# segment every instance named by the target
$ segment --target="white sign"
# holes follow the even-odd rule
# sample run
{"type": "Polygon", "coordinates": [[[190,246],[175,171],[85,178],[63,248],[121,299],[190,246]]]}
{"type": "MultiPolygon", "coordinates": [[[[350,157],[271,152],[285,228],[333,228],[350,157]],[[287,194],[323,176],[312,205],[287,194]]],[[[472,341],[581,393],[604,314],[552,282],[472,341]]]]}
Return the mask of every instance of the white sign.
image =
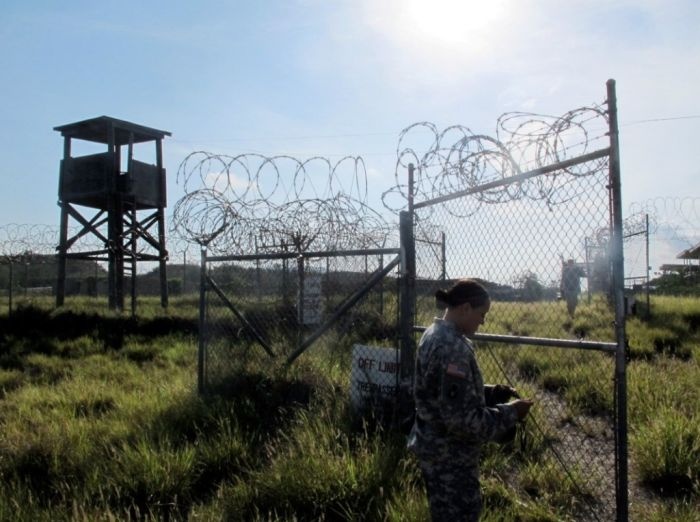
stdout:
{"type": "Polygon", "coordinates": [[[394,348],[387,348],[373,347],[357,344],[353,346],[351,374],[351,402],[355,408],[360,408],[364,405],[374,403],[378,401],[394,399],[398,392],[398,384],[400,368],[398,350],[394,348]]]}
{"type": "Polygon", "coordinates": [[[305,325],[316,325],[321,323],[322,315],[322,294],[321,289],[322,275],[317,273],[310,273],[305,275],[304,279],[303,304],[303,321],[305,325]]]}

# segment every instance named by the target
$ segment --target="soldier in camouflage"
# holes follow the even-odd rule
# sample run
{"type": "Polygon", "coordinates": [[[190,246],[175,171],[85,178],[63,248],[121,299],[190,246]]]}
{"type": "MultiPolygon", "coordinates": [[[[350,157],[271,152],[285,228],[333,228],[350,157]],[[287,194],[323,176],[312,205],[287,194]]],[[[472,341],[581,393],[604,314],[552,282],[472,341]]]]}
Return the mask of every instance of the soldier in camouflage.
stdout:
{"type": "Polygon", "coordinates": [[[490,307],[488,292],[476,281],[464,279],[454,284],[449,290],[438,290],[436,300],[446,308],[442,319],[436,318],[434,322],[424,333],[419,344],[416,360],[414,392],[416,409],[416,415],[409,439],[409,448],[416,454],[426,487],[432,521],[477,521],[481,508],[479,477],[480,446],[487,440],[496,440],[514,427],[517,420],[524,419],[532,405],[531,401],[518,399],[505,403],[509,398],[518,396],[514,389],[506,386],[485,386],[469,336],[475,333],[483,322],[490,307]],[[493,399],[499,399],[503,402],[489,407],[493,399]]]}
{"type": "Polygon", "coordinates": [[[565,299],[569,316],[573,319],[578,302],[578,298],[581,288],[580,278],[582,278],[586,275],[583,269],[575,263],[573,259],[569,259],[566,263],[562,263],[562,273],[560,285],[560,292],[563,299],[565,299]]]}

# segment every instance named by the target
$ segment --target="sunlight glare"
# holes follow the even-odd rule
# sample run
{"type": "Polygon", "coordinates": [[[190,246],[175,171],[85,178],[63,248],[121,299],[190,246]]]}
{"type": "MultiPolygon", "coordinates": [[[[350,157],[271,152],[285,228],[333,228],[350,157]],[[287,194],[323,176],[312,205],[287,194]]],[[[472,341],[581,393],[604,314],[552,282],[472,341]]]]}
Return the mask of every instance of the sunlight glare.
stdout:
{"type": "Polygon", "coordinates": [[[408,0],[405,5],[406,14],[410,24],[414,29],[414,35],[421,36],[424,40],[448,45],[463,44],[478,48],[484,46],[484,42],[490,36],[498,33],[498,23],[504,14],[504,0],[408,0]]]}

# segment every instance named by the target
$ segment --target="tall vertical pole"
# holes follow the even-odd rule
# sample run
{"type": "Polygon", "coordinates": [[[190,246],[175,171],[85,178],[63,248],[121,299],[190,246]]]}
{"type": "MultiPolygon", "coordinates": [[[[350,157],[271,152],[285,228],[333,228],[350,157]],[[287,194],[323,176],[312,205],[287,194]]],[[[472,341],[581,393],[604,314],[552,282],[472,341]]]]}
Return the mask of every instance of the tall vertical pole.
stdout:
{"type": "MultiPolygon", "coordinates": [[[[282,291],[283,301],[285,305],[289,303],[288,274],[288,260],[285,256],[282,261],[282,291]]],[[[282,250],[286,254],[288,250],[286,242],[281,242],[282,250]]]]}
{"type": "Polygon", "coordinates": [[[124,225],[125,218],[124,211],[125,211],[123,186],[120,186],[121,160],[121,145],[117,142],[115,128],[110,124],[110,148],[114,149],[113,161],[114,195],[113,197],[116,209],[114,218],[115,230],[114,238],[115,242],[115,257],[116,297],[117,307],[120,311],[124,311],[125,291],[125,273],[124,264],[125,258],[124,225]]]}
{"type": "Polygon", "coordinates": [[[120,303],[119,296],[122,292],[119,289],[120,284],[118,256],[119,256],[119,235],[121,218],[120,207],[116,200],[118,196],[117,180],[119,168],[119,164],[115,148],[115,134],[113,126],[110,124],[108,130],[108,163],[110,166],[110,172],[108,206],[108,272],[109,306],[111,310],[123,308],[123,302],[120,303]]]}
{"type": "Polygon", "coordinates": [[[611,251],[612,257],[613,286],[615,310],[615,335],[617,344],[616,361],[616,416],[617,420],[616,433],[616,479],[617,521],[628,521],[628,466],[626,360],[624,284],[623,235],[619,141],[615,81],[611,79],[607,83],[607,99],[609,122],[610,154],[609,177],[611,195],[612,237],[611,251]]]}
{"type": "Polygon", "coordinates": [[[29,271],[30,261],[31,257],[25,261],[24,266],[24,295],[26,301],[26,299],[28,294],[29,280],[29,271]]]}
{"type": "Polygon", "coordinates": [[[13,261],[11,258],[9,261],[9,281],[8,296],[9,302],[8,307],[8,317],[11,317],[12,313],[13,305],[13,287],[14,283],[13,278],[13,261]]]}
{"type": "Polygon", "coordinates": [[[587,301],[590,305],[592,298],[592,286],[591,267],[589,251],[590,249],[589,242],[589,238],[585,236],[584,241],[584,252],[586,268],[587,292],[587,301]]]}
{"type": "MultiPolygon", "coordinates": [[[[380,317],[383,317],[384,313],[384,278],[378,283],[379,303],[379,313],[380,317]]],[[[379,271],[383,270],[384,266],[384,258],[383,254],[380,254],[379,259],[379,271]]],[[[382,246],[384,247],[384,242],[382,246]]]]}
{"type": "Polygon", "coordinates": [[[68,209],[67,211],[68,202],[59,202],[61,208],[60,217],[59,244],[57,248],[57,256],[58,260],[57,273],[56,296],[56,307],[64,306],[65,298],[65,285],[67,262],[67,257],[66,253],[67,247],[68,221],[68,209]]]}
{"type": "Polygon", "coordinates": [[[131,313],[132,317],[136,317],[137,295],[137,257],[138,253],[137,248],[137,212],[135,207],[129,210],[130,216],[130,229],[129,236],[131,240],[131,257],[130,261],[131,267],[131,283],[130,287],[131,307],[131,313]]]}
{"type": "Polygon", "coordinates": [[[649,230],[649,215],[645,213],[645,230],[646,252],[646,294],[645,292],[646,300],[646,312],[647,318],[650,314],[650,291],[649,287],[650,283],[650,253],[649,230]]]}
{"type": "Polygon", "coordinates": [[[160,192],[157,212],[158,226],[159,264],[160,289],[161,303],[162,308],[168,308],[167,267],[168,253],[166,247],[165,217],[166,195],[166,181],[165,170],[163,164],[162,139],[156,139],[156,165],[158,170],[159,180],[159,188],[160,192]]]}
{"type": "Polygon", "coordinates": [[[413,163],[409,163],[408,168],[408,182],[407,205],[407,209],[409,213],[413,217],[414,209],[414,174],[415,168],[413,163]]]}
{"type": "Polygon", "coordinates": [[[326,310],[330,310],[331,287],[330,280],[330,258],[326,256],[326,262],[325,293],[325,306],[326,310]]]}
{"type": "Polygon", "coordinates": [[[299,254],[297,258],[298,293],[297,309],[298,325],[297,349],[299,349],[303,340],[303,334],[305,318],[304,315],[305,287],[305,263],[303,255],[299,254]]]}
{"type": "Polygon", "coordinates": [[[401,267],[400,265],[401,280],[399,294],[400,359],[401,379],[402,384],[412,384],[413,378],[415,349],[413,338],[413,329],[415,317],[415,252],[413,192],[414,164],[408,164],[408,210],[401,212],[399,217],[400,233],[401,267]]]}
{"type": "Polygon", "coordinates": [[[129,137],[127,161],[127,184],[126,186],[131,198],[129,212],[130,217],[129,222],[130,253],[131,277],[130,291],[131,305],[131,314],[134,318],[136,314],[137,278],[137,257],[138,253],[137,242],[138,231],[137,224],[137,211],[134,198],[136,196],[131,194],[132,190],[133,176],[133,149],[134,135],[131,131],[129,137]]]}
{"type": "Polygon", "coordinates": [[[202,246],[201,249],[200,265],[199,304],[199,321],[198,328],[199,332],[198,353],[198,390],[201,395],[205,392],[205,385],[206,367],[205,369],[206,359],[205,355],[207,334],[206,321],[206,272],[207,268],[206,261],[206,247],[202,246]]]}
{"type": "Polygon", "coordinates": [[[441,234],[441,265],[442,263],[441,270],[441,280],[444,282],[446,279],[446,235],[444,231],[441,234]]]}
{"type": "MultiPolygon", "coordinates": [[[[60,220],[59,243],[57,248],[58,252],[58,256],[56,295],[56,307],[64,305],[65,293],[66,265],[67,261],[66,254],[67,246],[68,212],[67,207],[70,203],[62,201],[58,201],[61,209],[60,220]]],[[[64,178],[64,168],[71,155],[71,138],[66,136],[64,139],[64,157],[59,174],[59,198],[62,192],[62,186],[64,178]]]]}
{"type": "Polygon", "coordinates": [[[261,263],[259,258],[257,257],[259,253],[258,238],[257,236],[254,236],[254,243],[256,258],[256,292],[259,304],[262,300],[262,288],[261,267],[261,263]]]}

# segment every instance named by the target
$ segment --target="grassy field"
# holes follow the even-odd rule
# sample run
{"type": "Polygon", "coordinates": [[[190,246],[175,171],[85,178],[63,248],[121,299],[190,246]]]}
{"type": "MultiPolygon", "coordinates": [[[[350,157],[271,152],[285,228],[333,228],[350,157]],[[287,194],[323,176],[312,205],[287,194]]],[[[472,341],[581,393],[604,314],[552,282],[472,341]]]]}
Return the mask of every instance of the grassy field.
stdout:
{"type": "MultiPolygon", "coordinates": [[[[174,300],[167,313],[160,310],[155,300],[139,302],[139,316],[134,319],[104,312],[105,302],[73,300],[59,312],[40,302],[0,317],[0,520],[52,521],[75,520],[358,520],[416,521],[428,519],[426,500],[414,459],[405,451],[405,434],[354,416],[348,406],[348,357],[337,357],[339,346],[326,340],[285,370],[274,364],[237,377],[224,396],[202,398],[196,393],[197,299],[174,300]]],[[[700,299],[653,298],[651,319],[629,319],[630,361],[628,368],[631,490],[630,520],[696,522],[700,506],[700,299]]],[[[486,521],[542,521],[575,520],[589,492],[572,487],[544,447],[551,433],[540,413],[540,431],[510,451],[491,445],[485,453],[483,476],[486,521]]],[[[603,416],[613,408],[612,386],[598,386],[601,365],[610,365],[596,354],[577,362],[577,373],[562,353],[544,358],[533,351],[519,350],[509,360],[518,385],[565,403],[571,418],[603,416]]],[[[581,306],[575,321],[557,320],[560,335],[607,333],[610,325],[595,303],[581,306]]],[[[551,331],[552,325],[529,320],[527,336],[551,331]]],[[[489,323],[489,329],[511,333],[525,322],[489,323]]],[[[499,321],[496,308],[490,320],[499,321]]]]}

